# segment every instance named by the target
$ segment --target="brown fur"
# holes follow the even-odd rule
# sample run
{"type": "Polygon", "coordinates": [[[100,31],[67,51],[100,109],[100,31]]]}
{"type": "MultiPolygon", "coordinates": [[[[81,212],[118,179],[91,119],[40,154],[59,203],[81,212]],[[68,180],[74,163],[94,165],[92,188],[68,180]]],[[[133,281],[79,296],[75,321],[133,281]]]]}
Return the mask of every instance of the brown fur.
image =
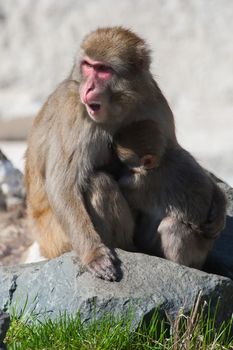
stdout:
{"type": "Polygon", "coordinates": [[[189,153],[178,145],[168,148],[162,153],[157,140],[161,137],[155,122],[148,120],[133,123],[125,128],[120,129],[114,138],[117,155],[132,171],[124,174],[119,180],[123,193],[136,215],[140,212],[142,222],[137,224],[136,243],[139,249],[144,248],[144,251],[164,257],[175,262],[194,267],[201,268],[214,241],[224,228],[226,212],[226,198],[220,189],[189,153]],[[146,155],[157,156],[159,163],[149,167],[144,162],[146,155]],[[156,220],[156,210],[157,212],[157,223],[156,220]]]}
{"type": "Polygon", "coordinates": [[[88,35],[82,45],[82,57],[78,57],[69,78],[60,84],[49,97],[34,122],[28,142],[26,157],[25,179],[28,202],[28,213],[44,256],[50,258],[57,256],[73,248],[84,265],[97,276],[114,281],[117,277],[114,257],[110,248],[119,247],[131,250],[134,223],[131,215],[131,211],[117,184],[110,175],[102,174],[100,170],[112,163],[111,143],[114,134],[120,127],[128,125],[133,121],[144,119],[152,119],[157,125],[161,144],[159,151],[164,152],[168,146],[176,144],[176,140],[173,116],[168,104],[149,71],[150,59],[149,51],[144,41],[132,32],[120,27],[99,29],[88,35]],[[102,62],[110,66],[113,72],[111,79],[105,82],[83,76],[82,65],[83,58],[102,62]],[[88,111],[88,106],[80,100],[86,96],[88,84],[92,84],[101,104],[100,121],[93,120],[88,111]],[[106,199],[109,205],[106,210],[106,199]],[[114,218],[108,218],[113,214],[114,218]],[[101,217],[102,212],[106,214],[101,217]]]}

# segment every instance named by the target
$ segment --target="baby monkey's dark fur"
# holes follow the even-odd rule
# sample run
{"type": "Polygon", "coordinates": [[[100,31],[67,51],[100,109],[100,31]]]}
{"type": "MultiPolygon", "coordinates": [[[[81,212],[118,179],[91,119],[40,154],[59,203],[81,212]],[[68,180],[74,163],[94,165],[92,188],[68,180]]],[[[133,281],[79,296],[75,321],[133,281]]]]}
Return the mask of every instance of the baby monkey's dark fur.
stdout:
{"type": "Polygon", "coordinates": [[[118,131],[114,138],[116,152],[121,161],[127,165],[129,171],[124,173],[119,181],[122,192],[137,218],[135,242],[139,249],[143,248],[145,252],[158,255],[178,263],[197,268],[201,268],[214,241],[224,227],[226,212],[226,198],[215,182],[187,151],[178,145],[168,148],[161,154],[160,139],[160,133],[155,122],[147,120],[134,123],[118,131]]]}

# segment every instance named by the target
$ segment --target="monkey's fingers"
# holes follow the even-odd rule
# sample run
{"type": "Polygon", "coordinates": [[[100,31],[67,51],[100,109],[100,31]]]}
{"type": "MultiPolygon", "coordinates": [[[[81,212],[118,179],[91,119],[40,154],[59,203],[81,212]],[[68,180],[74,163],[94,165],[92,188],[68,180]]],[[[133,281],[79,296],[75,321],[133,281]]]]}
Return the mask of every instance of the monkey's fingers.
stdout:
{"type": "Polygon", "coordinates": [[[107,256],[102,256],[93,261],[87,266],[89,271],[97,277],[101,278],[105,280],[112,281],[116,281],[118,276],[117,270],[112,260],[107,256]]]}

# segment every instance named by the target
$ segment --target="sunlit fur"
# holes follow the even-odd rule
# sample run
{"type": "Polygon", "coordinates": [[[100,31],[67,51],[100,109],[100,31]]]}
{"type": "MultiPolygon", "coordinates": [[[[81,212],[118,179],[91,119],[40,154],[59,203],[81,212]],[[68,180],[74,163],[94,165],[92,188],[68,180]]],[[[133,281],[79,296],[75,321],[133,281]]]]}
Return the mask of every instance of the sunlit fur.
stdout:
{"type": "Polygon", "coordinates": [[[97,276],[109,280],[116,280],[117,270],[114,256],[111,249],[118,246],[131,250],[134,224],[131,213],[131,209],[121,192],[118,184],[106,170],[101,178],[101,170],[113,162],[112,139],[115,132],[121,127],[138,120],[150,119],[155,121],[162,139],[162,153],[168,147],[177,145],[173,116],[167,102],[150,73],[150,55],[146,42],[129,30],[119,27],[97,29],[84,39],[69,77],[58,86],[45,103],[35,120],[29,137],[26,157],[25,180],[28,202],[28,215],[42,255],[47,258],[52,258],[72,249],[84,265],[97,276]],[[97,122],[91,118],[80,98],[80,88],[84,82],[80,65],[83,59],[88,58],[102,62],[112,67],[114,73],[102,93],[101,100],[104,104],[104,118],[97,122]],[[108,193],[107,210],[105,203],[106,193],[108,193]],[[98,182],[102,182],[100,188],[95,189],[98,182]],[[111,224],[118,228],[116,233],[111,224]],[[113,213],[115,218],[109,218],[113,213]]]}

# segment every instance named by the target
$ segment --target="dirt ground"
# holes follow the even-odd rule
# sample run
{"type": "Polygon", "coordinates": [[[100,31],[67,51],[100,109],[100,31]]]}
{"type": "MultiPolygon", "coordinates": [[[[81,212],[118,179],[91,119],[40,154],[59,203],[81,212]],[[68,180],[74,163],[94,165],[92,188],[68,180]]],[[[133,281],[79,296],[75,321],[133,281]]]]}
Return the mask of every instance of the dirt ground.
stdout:
{"type": "Polygon", "coordinates": [[[0,211],[0,265],[13,265],[18,264],[23,261],[27,248],[31,245],[32,241],[32,237],[29,231],[27,223],[25,216],[26,212],[24,207],[20,207],[15,209],[8,212],[4,211],[0,211]]]}

